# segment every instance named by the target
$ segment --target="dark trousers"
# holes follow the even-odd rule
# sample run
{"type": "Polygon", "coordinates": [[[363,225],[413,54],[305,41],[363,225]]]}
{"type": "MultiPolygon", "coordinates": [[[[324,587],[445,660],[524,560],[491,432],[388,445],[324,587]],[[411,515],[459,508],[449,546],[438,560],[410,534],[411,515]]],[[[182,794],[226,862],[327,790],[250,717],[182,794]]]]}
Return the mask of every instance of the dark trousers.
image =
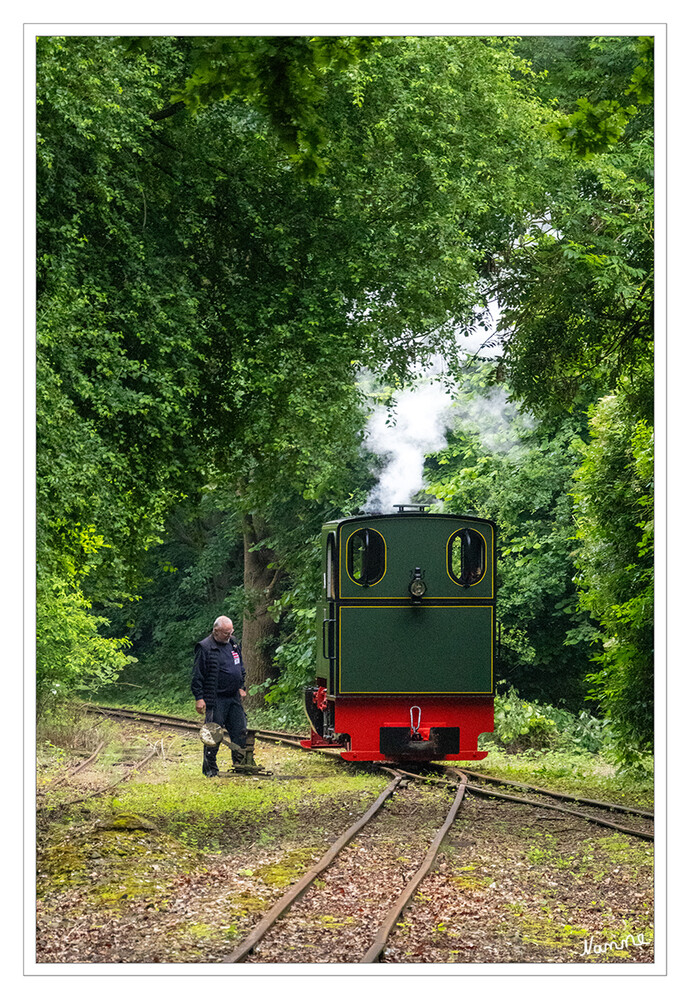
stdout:
{"type": "MultiPolygon", "coordinates": [[[[231,741],[242,747],[246,746],[247,720],[242,704],[241,694],[237,694],[230,697],[217,697],[214,708],[207,708],[205,721],[217,723],[226,729],[230,737],[231,741]]],[[[203,774],[218,773],[217,760],[218,747],[204,746],[203,769],[203,774]]],[[[234,750],[232,756],[233,763],[240,764],[244,761],[244,755],[234,750]]]]}

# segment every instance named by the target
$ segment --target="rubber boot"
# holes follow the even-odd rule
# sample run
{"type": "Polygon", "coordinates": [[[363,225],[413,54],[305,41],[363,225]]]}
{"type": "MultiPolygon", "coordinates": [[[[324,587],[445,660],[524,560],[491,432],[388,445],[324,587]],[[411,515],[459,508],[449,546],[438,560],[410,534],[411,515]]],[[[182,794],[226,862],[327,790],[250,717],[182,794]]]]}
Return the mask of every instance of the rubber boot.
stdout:
{"type": "Polygon", "coordinates": [[[210,777],[214,777],[218,776],[217,757],[218,747],[214,747],[204,746],[203,761],[203,765],[202,769],[205,776],[210,777]]]}

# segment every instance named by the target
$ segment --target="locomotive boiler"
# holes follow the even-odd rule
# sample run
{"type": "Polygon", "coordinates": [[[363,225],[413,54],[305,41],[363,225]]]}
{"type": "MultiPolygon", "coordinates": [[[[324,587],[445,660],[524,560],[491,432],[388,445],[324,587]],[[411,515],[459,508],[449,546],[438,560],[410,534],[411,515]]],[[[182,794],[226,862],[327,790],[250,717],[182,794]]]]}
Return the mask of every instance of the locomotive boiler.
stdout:
{"type": "Polygon", "coordinates": [[[409,760],[480,760],[488,754],[477,749],[478,734],[493,731],[494,659],[496,622],[495,525],[491,520],[426,512],[423,506],[401,505],[396,513],[357,516],[325,524],[322,531],[323,593],[317,616],[317,684],[305,690],[305,706],[311,727],[311,738],[301,743],[306,747],[338,747],[344,759],[360,761],[409,760]]]}

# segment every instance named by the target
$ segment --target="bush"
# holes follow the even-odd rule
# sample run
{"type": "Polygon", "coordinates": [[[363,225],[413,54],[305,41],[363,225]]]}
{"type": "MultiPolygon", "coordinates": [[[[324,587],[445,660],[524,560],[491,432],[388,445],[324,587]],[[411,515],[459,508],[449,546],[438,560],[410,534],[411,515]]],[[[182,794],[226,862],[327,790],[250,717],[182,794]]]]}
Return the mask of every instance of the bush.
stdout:
{"type": "Polygon", "coordinates": [[[37,590],[36,657],[37,687],[37,704],[39,712],[44,711],[48,704],[64,699],[76,693],[91,693],[115,681],[124,667],[137,660],[122,651],[131,644],[127,638],[105,638],[99,632],[99,627],[108,627],[108,619],[90,614],[90,604],[78,588],[72,588],[56,577],[40,581],[37,590]]]}
{"type": "Polygon", "coordinates": [[[505,696],[498,695],[495,700],[495,717],[494,738],[504,745],[508,752],[517,752],[528,749],[542,749],[551,746],[555,741],[557,731],[555,722],[543,714],[537,705],[521,700],[514,689],[510,688],[505,696]]]}
{"type": "Polygon", "coordinates": [[[583,752],[595,753],[609,749],[611,741],[611,723],[609,719],[600,719],[583,710],[577,715],[567,710],[549,705],[540,705],[540,711],[548,718],[554,721],[558,732],[559,743],[563,748],[583,752]]]}
{"type": "MultiPolygon", "coordinates": [[[[269,688],[265,695],[265,702],[268,707],[295,718],[300,713],[304,721],[302,706],[304,687],[314,682],[316,667],[316,603],[315,588],[299,581],[271,605],[271,611],[277,620],[281,618],[283,639],[275,652],[274,664],[279,674],[276,680],[264,686],[269,688]]],[[[258,688],[252,688],[251,693],[255,692],[258,688]]]]}
{"type": "Polygon", "coordinates": [[[269,730],[289,731],[303,735],[309,735],[309,723],[304,708],[303,695],[296,695],[272,707],[251,708],[247,710],[249,728],[261,728],[269,730]]]}
{"type": "Polygon", "coordinates": [[[81,750],[91,753],[102,740],[109,743],[118,737],[119,730],[115,722],[104,718],[96,719],[91,715],[87,715],[80,704],[57,702],[43,712],[37,723],[36,737],[37,747],[46,747],[53,750],[58,750],[58,755],[64,755],[64,750],[81,750]]]}

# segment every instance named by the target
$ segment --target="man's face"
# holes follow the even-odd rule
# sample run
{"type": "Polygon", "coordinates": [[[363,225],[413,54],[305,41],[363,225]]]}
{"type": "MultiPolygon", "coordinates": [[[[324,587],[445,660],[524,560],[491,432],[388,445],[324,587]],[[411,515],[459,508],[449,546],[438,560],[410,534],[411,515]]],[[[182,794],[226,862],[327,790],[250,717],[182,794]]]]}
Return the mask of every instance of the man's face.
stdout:
{"type": "Polygon", "coordinates": [[[227,643],[234,632],[234,628],[232,622],[230,621],[226,624],[215,625],[212,633],[215,640],[220,643],[227,643]]]}

